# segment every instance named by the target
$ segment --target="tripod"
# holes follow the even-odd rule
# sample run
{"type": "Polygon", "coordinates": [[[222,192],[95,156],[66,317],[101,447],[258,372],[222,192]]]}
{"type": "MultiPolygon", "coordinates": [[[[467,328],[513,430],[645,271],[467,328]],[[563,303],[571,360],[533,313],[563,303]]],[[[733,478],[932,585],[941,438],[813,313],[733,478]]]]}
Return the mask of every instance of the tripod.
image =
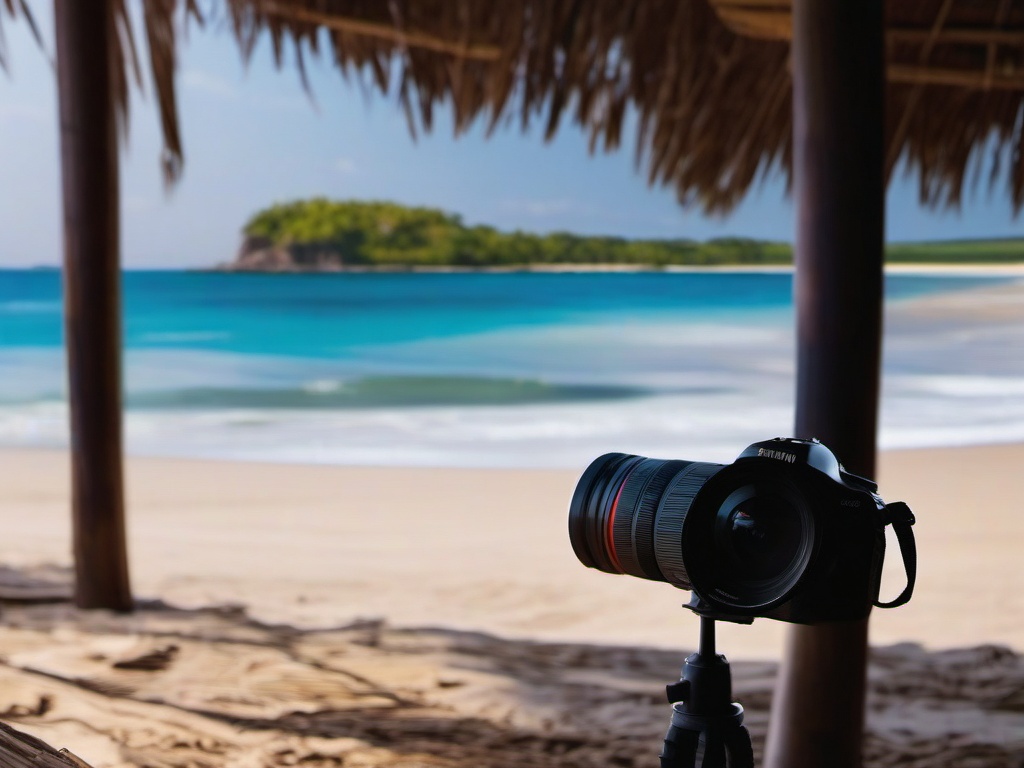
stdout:
{"type": "Polygon", "coordinates": [[[698,651],[686,658],[680,680],[666,687],[669,702],[673,707],[672,718],[661,755],[661,768],[697,768],[697,758],[702,755],[698,768],[753,768],[753,753],[748,731],[742,724],[744,711],[740,704],[732,701],[730,666],[725,657],[715,652],[715,620],[701,615],[700,640],[698,651]]]}

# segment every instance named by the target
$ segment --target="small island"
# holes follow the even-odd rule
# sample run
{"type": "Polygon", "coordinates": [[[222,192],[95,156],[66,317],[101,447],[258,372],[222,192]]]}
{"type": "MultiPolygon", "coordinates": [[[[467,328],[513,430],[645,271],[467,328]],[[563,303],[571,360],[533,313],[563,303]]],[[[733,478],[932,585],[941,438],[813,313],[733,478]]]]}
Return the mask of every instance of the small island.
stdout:
{"type": "MultiPolygon", "coordinates": [[[[486,225],[467,226],[459,215],[428,207],[411,207],[383,201],[334,201],[322,197],[273,205],[254,214],[244,226],[242,246],[234,260],[216,269],[237,272],[314,272],[489,269],[501,270],[520,269],[656,269],[676,267],[789,266],[793,261],[791,244],[731,236],[700,242],[692,239],[632,239],[610,236],[586,236],[563,232],[540,234],[519,231],[503,232],[486,225]]],[[[977,240],[949,242],[889,244],[886,255],[890,263],[1000,264],[1024,262],[1024,243],[1020,240],[977,240]]]]}
{"type": "Polygon", "coordinates": [[[536,234],[519,231],[503,232],[486,225],[465,226],[460,216],[434,208],[404,206],[389,202],[339,201],[318,198],[274,205],[256,213],[243,227],[243,242],[236,259],[220,268],[231,271],[290,272],[329,272],[351,270],[556,268],[576,266],[642,268],[659,268],[668,266],[785,265],[791,262],[790,245],[743,238],[725,238],[700,242],[688,239],[661,240],[579,235],[563,232],[536,234]]]}

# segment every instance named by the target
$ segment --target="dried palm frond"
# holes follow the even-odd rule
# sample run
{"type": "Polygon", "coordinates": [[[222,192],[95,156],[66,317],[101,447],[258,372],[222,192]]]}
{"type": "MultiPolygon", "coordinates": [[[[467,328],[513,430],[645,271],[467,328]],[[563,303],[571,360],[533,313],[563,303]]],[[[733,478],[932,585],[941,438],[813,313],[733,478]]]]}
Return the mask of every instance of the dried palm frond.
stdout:
{"type": "MultiPolygon", "coordinates": [[[[791,76],[789,70],[790,0],[507,0],[224,0],[210,3],[203,13],[227,19],[244,58],[252,55],[259,38],[266,36],[279,66],[290,44],[303,84],[307,57],[328,54],[342,74],[395,99],[405,111],[412,134],[433,128],[435,109],[451,109],[457,133],[482,119],[490,130],[510,123],[551,137],[569,121],[585,133],[593,152],[618,149],[626,124],[636,122],[636,158],[651,183],[674,186],[681,203],[726,212],[771,170],[791,175],[791,76]]],[[[989,186],[1004,179],[1015,210],[1024,206],[1024,0],[908,0],[887,5],[887,174],[902,166],[919,177],[922,202],[954,207],[987,170],[989,186]]],[[[142,18],[165,143],[163,162],[168,181],[181,173],[182,150],[174,83],[179,28],[189,16],[202,20],[194,0],[147,0],[142,18]]],[[[135,44],[125,0],[110,0],[119,32],[117,110],[126,125],[129,71],[139,80],[135,44]]],[[[0,0],[0,9],[29,18],[25,0],[0,0]]]]}
{"type": "MultiPolygon", "coordinates": [[[[458,132],[481,118],[492,128],[510,122],[541,128],[548,139],[568,120],[586,133],[592,151],[618,148],[627,117],[636,118],[636,157],[652,184],[673,185],[681,202],[711,211],[729,211],[754,184],[776,169],[791,176],[792,92],[789,68],[790,0],[518,0],[500,4],[477,0],[233,0],[226,5],[242,50],[249,54],[261,33],[269,35],[278,61],[287,40],[301,54],[329,49],[336,65],[381,92],[393,95],[405,110],[412,132],[430,129],[436,108],[452,109],[458,132]]],[[[1004,179],[1015,210],[1024,206],[1024,3],[1019,0],[919,0],[887,4],[887,176],[901,165],[919,177],[921,202],[934,206],[958,206],[965,190],[978,184],[987,169],[989,187],[1004,179]]]]}
{"type": "MultiPolygon", "coordinates": [[[[183,146],[178,117],[175,76],[177,67],[178,25],[184,23],[190,17],[201,23],[203,18],[193,0],[148,0],[143,5],[143,23],[149,55],[151,78],[156,95],[164,143],[161,160],[165,181],[169,186],[180,176],[183,166],[183,146]]],[[[129,71],[138,89],[142,89],[143,81],[131,16],[124,0],[111,0],[107,5],[113,15],[117,32],[115,38],[117,48],[112,59],[114,70],[116,102],[114,107],[118,114],[122,137],[127,137],[129,97],[129,71]]]]}
{"type": "MultiPolygon", "coordinates": [[[[25,0],[3,0],[0,4],[0,9],[12,17],[17,18],[20,14],[24,19],[38,45],[43,48],[42,36],[30,7],[25,0]]],[[[3,29],[0,25],[0,69],[7,70],[7,57],[5,40],[3,36],[3,29]]],[[[0,12],[0,22],[4,16],[0,12]]]]}

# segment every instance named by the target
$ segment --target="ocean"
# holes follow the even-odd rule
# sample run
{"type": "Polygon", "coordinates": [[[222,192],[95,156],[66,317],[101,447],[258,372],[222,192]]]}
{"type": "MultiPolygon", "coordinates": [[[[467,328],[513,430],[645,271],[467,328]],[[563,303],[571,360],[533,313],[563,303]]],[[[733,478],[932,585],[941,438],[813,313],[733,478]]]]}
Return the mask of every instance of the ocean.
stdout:
{"type": "MultiPolygon", "coordinates": [[[[794,356],[791,274],[780,272],[501,273],[268,275],[140,271],[124,273],[126,446],[132,454],[311,463],[441,466],[579,467],[606,451],[728,462],[750,441],[791,434],[793,418],[794,356]]],[[[1011,278],[897,274],[886,277],[889,310],[880,440],[884,448],[1024,440],[1024,356],[1006,345],[1024,341],[1024,331],[974,317],[968,328],[949,318],[930,321],[904,309],[936,297],[1008,284],[1011,278]]],[[[60,447],[68,444],[60,274],[51,270],[0,271],[0,447],[60,447]]]]}

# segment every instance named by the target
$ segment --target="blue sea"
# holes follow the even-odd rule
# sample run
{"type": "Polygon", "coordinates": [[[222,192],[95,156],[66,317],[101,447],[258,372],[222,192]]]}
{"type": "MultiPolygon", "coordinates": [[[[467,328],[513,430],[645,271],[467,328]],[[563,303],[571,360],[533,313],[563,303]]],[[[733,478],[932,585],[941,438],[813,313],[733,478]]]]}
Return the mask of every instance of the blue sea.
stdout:
{"type": "MultiPolygon", "coordinates": [[[[729,461],[748,442],[792,432],[794,357],[791,274],[731,272],[349,274],[265,275],[144,271],[124,273],[126,443],[133,454],[317,463],[448,466],[580,466],[598,453],[615,450],[665,457],[729,461]]],[[[997,319],[925,311],[938,299],[1011,286],[1011,278],[898,274],[887,277],[888,324],[882,418],[882,445],[890,447],[1024,440],[1024,354],[1024,332],[997,319]]],[[[60,273],[51,270],[0,271],[0,447],[56,447],[68,444],[60,273]]]]}

